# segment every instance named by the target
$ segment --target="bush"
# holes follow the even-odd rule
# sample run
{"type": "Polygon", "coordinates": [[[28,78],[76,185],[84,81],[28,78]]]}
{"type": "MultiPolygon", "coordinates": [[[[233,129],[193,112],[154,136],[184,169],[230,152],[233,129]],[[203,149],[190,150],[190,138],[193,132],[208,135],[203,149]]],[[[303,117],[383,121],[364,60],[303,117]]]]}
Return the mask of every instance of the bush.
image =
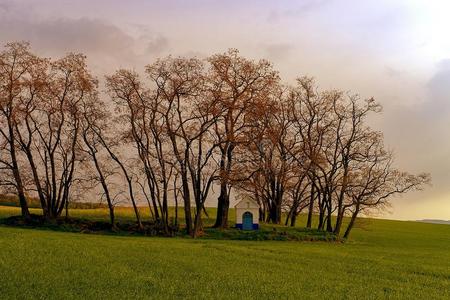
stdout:
{"type": "Polygon", "coordinates": [[[262,227],[261,229],[252,231],[245,231],[233,228],[221,230],[222,229],[206,228],[203,238],[212,239],[235,240],[263,241],[267,240],[282,241],[339,241],[338,237],[332,233],[316,230],[297,228],[291,228],[277,227],[270,228],[262,227]]]}
{"type": "MultiPolygon", "coordinates": [[[[103,203],[87,202],[79,202],[73,201],[75,202],[69,202],[69,208],[78,209],[90,209],[107,208],[107,205],[103,203]]],[[[9,194],[0,194],[0,205],[5,206],[10,206],[19,207],[20,205],[17,195],[9,194]]],[[[29,208],[41,208],[40,201],[37,197],[27,197],[27,201],[29,208]]]]}
{"type": "Polygon", "coordinates": [[[154,222],[143,222],[143,230],[140,231],[136,223],[116,223],[116,228],[111,228],[111,224],[106,221],[97,221],[80,218],[66,218],[62,217],[54,220],[49,220],[40,215],[36,215],[32,214],[30,219],[26,220],[21,216],[14,216],[4,219],[0,219],[0,223],[9,226],[14,226],[45,229],[69,232],[89,233],[112,234],[126,235],[133,234],[151,236],[173,236],[177,233],[178,228],[173,226],[169,228],[168,233],[165,232],[162,225],[154,222]]]}

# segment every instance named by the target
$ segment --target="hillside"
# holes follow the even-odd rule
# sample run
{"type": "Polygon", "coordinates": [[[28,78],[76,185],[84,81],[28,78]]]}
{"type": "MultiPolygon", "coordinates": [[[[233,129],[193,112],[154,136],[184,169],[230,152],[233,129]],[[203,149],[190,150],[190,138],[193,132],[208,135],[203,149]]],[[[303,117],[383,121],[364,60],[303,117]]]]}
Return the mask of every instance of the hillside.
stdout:
{"type": "MultiPolygon", "coordinates": [[[[2,297],[27,299],[34,298],[61,299],[112,298],[176,298],[207,299],[216,298],[231,299],[254,298],[267,299],[300,298],[305,299],[360,298],[450,299],[450,226],[424,223],[366,219],[355,231],[350,241],[344,243],[267,241],[263,242],[203,240],[93,235],[0,226],[0,272],[2,297]]],[[[11,208],[0,208],[0,218],[15,213],[11,208]]]]}
{"type": "Polygon", "coordinates": [[[427,223],[440,224],[446,224],[450,225],[450,220],[446,220],[432,219],[424,219],[420,220],[417,221],[427,223]]]}

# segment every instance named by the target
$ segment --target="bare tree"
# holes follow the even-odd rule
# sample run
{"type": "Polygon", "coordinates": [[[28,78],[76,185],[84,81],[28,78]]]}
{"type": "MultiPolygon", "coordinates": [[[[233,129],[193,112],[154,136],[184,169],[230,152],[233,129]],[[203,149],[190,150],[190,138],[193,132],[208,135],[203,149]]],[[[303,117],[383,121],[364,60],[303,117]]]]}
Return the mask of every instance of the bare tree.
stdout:
{"type": "Polygon", "coordinates": [[[205,202],[215,176],[215,169],[210,162],[216,146],[213,142],[209,130],[215,123],[217,116],[215,103],[206,93],[204,67],[201,61],[196,59],[173,58],[169,57],[147,66],[147,73],[155,88],[154,96],[159,113],[163,116],[165,131],[170,141],[170,145],[176,166],[177,172],[181,181],[187,232],[195,237],[201,230],[201,216],[205,202]],[[192,224],[191,205],[191,191],[193,192],[196,208],[194,220],[192,224]]]}
{"type": "Polygon", "coordinates": [[[333,120],[330,116],[332,106],[326,97],[318,92],[314,79],[309,77],[302,77],[297,79],[297,85],[291,88],[287,98],[289,109],[290,118],[293,126],[292,135],[294,146],[289,149],[290,154],[295,160],[301,172],[306,173],[308,178],[310,190],[309,196],[308,215],[306,227],[311,228],[312,224],[312,220],[317,200],[319,211],[319,229],[323,221],[323,207],[321,199],[321,195],[318,191],[322,179],[319,175],[318,168],[319,164],[324,163],[325,159],[321,154],[321,150],[325,140],[325,134],[330,130],[333,120]]]}
{"type": "Polygon", "coordinates": [[[169,227],[169,217],[168,200],[169,184],[174,170],[171,164],[172,158],[171,153],[167,151],[167,147],[170,140],[165,130],[166,121],[163,113],[161,113],[159,94],[155,94],[142,84],[137,73],[125,70],[120,70],[113,75],[106,78],[109,92],[120,111],[122,119],[127,128],[124,134],[125,139],[133,143],[138,155],[146,180],[145,185],[141,183],[141,187],[146,198],[149,199],[149,206],[157,222],[161,222],[167,234],[169,227]]]}
{"type": "Polygon", "coordinates": [[[59,216],[69,200],[70,190],[73,181],[79,153],[77,145],[79,139],[80,125],[80,106],[84,98],[95,92],[97,85],[97,80],[90,75],[85,62],[85,57],[80,54],[69,54],[68,56],[50,63],[40,70],[41,83],[32,102],[27,102],[24,116],[25,124],[17,129],[21,146],[26,155],[33,174],[34,183],[37,188],[44,214],[47,218],[55,218],[59,216]]]}
{"type": "MultiPolygon", "coordinates": [[[[139,231],[144,229],[141,218],[135,195],[135,191],[133,183],[133,178],[132,171],[128,169],[126,164],[123,158],[119,156],[120,149],[117,149],[123,146],[121,143],[117,142],[117,139],[106,132],[102,128],[96,127],[91,127],[101,144],[107,152],[112,160],[117,164],[121,171],[125,179],[128,189],[129,200],[131,201],[139,231]]],[[[117,135],[117,132],[113,133],[117,135]]]]}
{"type": "Polygon", "coordinates": [[[0,52],[0,133],[3,139],[2,148],[2,152],[8,152],[8,157],[1,155],[0,168],[4,171],[10,172],[14,180],[1,180],[0,183],[15,187],[20,202],[22,216],[26,218],[30,217],[27,201],[25,196],[23,179],[19,167],[16,143],[16,136],[15,127],[21,122],[20,117],[20,106],[22,97],[27,97],[27,90],[26,86],[29,79],[31,70],[38,61],[37,57],[30,53],[29,48],[29,44],[22,42],[6,44],[4,51],[0,52]]]}
{"type": "Polygon", "coordinates": [[[105,108],[105,103],[99,99],[97,94],[93,93],[91,97],[83,101],[81,108],[81,134],[85,147],[81,146],[83,150],[88,156],[88,160],[93,163],[97,176],[94,176],[95,180],[99,182],[102,188],[108,206],[111,225],[112,229],[116,229],[116,226],[114,210],[114,200],[107,182],[108,177],[114,174],[114,172],[109,171],[107,167],[108,161],[100,155],[103,148],[101,139],[98,134],[105,130],[109,126],[111,126],[111,122],[108,122],[111,116],[105,108]]]}
{"type": "Polygon", "coordinates": [[[218,199],[218,206],[215,227],[223,228],[228,227],[228,213],[230,201],[230,191],[233,180],[233,166],[235,162],[235,150],[247,141],[245,133],[249,129],[247,120],[252,114],[264,111],[268,101],[268,96],[279,81],[278,73],[274,71],[271,64],[267,61],[263,60],[256,62],[240,57],[238,51],[231,48],[228,52],[211,56],[208,60],[210,67],[210,71],[208,75],[211,94],[217,104],[217,111],[223,112],[214,126],[215,139],[220,151],[219,167],[220,171],[220,193],[218,199]]]}
{"type": "Polygon", "coordinates": [[[392,167],[393,159],[392,152],[385,151],[382,144],[382,138],[381,134],[373,134],[370,146],[360,152],[357,165],[353,167],[347,183],[348,187],[346,191],[347,196],[347,200],[343,206],[344,211],[351,214],[350,221],[344,233],[344,238],[348,238],[357,218],[360,213],[367,213],[373,210],[380,210],[389,205],[389,199],[394,196],[399,195],[414,190],[421,190],[426,185],[430,184],[431,178],[429,174],[424,173],[417,175],[413,175],[406,172],[402,172],[392,167]]]}

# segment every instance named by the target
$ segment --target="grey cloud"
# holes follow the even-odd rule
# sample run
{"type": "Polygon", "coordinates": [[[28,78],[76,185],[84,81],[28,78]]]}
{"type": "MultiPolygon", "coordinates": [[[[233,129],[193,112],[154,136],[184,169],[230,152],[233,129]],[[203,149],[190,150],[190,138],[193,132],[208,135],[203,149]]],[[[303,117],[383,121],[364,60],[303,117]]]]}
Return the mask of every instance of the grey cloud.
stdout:
{"type": "Polygon", "coordinates": [[[1,2],[0,5],[0,11],[7,12],[9,11],[9,7],[8,2],[1,2]]]}
{"type": "Polygon", "coordinates": [[[12,11],[10,10],[14,7],[14,3],[10,0],[3,0],[1,1],[0,2],[0,12],[7,12],[12,11]]]}
{"type": "Polygon", "coordinates": [[[179,55],[183,57],[194,58],[204,59],[208,57],[210,54],[200,51],[189,50],[189,51],[182,52],[177,55],[179,55]]]}
{"type": "Polygon", "coordinates": [[[78,19],[60,19],[43,21],[19,20],[17,19],[0,21],[0,27],[9,29],[4,31],[0,32],[0,38],[3,40],[27,40],[31,42],[34,47],[48,50],[56,54],[72,51],[77,51],[93,53],[102,53],[106,55],[112,55],[121,56],[129,51],[129,47],[133,42],[133,38],[126,34],[118,28],[112,25],[99,20],[95,20],[84,18],[78,19]]]}
{"type": "Polygon", "coordinates": [[[304,1],[300,1],[300,3],[297,9],[295,10],[284,11],[284,15],[294,17],[296,17],[306,13],[308,13],[322,7],[323,5],[332,2],[329,0],[302,0],[304,1]]]}
{"type": "Polygon", "coordinates": [[[150,39],[149,43],[148,41],[146,52],[152,54],[159,54],[163,52],[168,49],[169,43],[167,38],[161,35],[158,35],[150,39]]]}
{"type": "Polygon", "coordinates": [[[146,54],[159,54],[168,48],[169,42],[164,35],[147,33],[138,38],[110,22],[103,20],[84,17],[78,18],[50,18],[42,19],[38,18],[32,13],[32,9],[28,10],[21,10],[22,6],[8,2],[0,2],[0,40],[2,44],[11,41],[24,40],[30,42],[34,51],[43,56],[59,57],[69,52],[82,52],[88,56],[88,61],[95,73],[101,76],[105,73],[111,72],[118,67],[140,67],[148,63],[146,54]],[[140,45],[146,45],[145,49],[140,50],[140,45]]]}
{"type": "Polygon", "coordinates": [[[429,92],[426,95],[426,99],[419,104],[412,106],[401,105],[389,107],[384,116],[384,129],[388,144],[395,145],[398,154],[397,161],[402,168],[416,172],[423,171],[431,172],[433,179],[433,187],[427,190],[427,194],[430,199],[438,197],[446,197],[450,192],[450,187],[448,184],[448,179],[450,167],[449,152],[449,144],[448,140],[450,124],[450,60],[443,60],[437,66],[437,70],[425,86],[429,92]]]}
{"type": "MultiPolygon", "coordinates": [[[[430,100],[427,104],[427,108],[426,112],[430,114],[434,115],[434,117],[441,116],[444,114],[449,114],[450,112],[450,59],[441,61],[438,65],[438,70],[428,83],[427,87],[428,87],[430,95],[430,100]]],[[[444,117],[448,117],[447,115],[444,117]]]]}
{"type": "Polygon", "coordinates": [[[284,43],[273,43],[275,44],[271,44],[264,46],[266,52],[269,58],[275,60],[279,61],[280,60],[287,57],[292,51],[294,47],[292,44],[284,43]]]}
{"type": "MultiPolygon", "coordinates": [[[[411,121],[412,126],[407,128],[420,127],[429,130],[429,134],[436,135],[437,131],[443,129],[443,127],[435,125],[439,122],[450,122],[450,59],[443,60],[437,64],[437,70],[424,85],[425,90],[424,99],[420,99],[416,105],[407,105],[409,106],[400,105],[391,107],[395,109],[395,114],[392,115],[405,122],[411,121]]],[[[394,68],[386,67],[386,73],[391,77],[396,77],[401,76],[406,72],[394,68]]],[[[415,96],[405,89],[405,95],[411,97],[415,96]]],[[[389,130],[393,130],[398,127],[392,125],[388,127],[389,130]]]]}
{"type": "Polygon", "coordinates": [[[405,71],[401,70],[395,68],[390,66],[386,66],[385,69],[385,73],[390,77],[397,77],[401,76],[405,74],[405,71]]]}
{"type": "Polygon", "coordinates": [[[268,22],[277,22],[281,19],[286,18],[294,18],[299,17],[314,11],[321,7],[325,4],[329,3],[333,0],[301,0],[295,9],[271,10],[267,18],[268,22]]]}

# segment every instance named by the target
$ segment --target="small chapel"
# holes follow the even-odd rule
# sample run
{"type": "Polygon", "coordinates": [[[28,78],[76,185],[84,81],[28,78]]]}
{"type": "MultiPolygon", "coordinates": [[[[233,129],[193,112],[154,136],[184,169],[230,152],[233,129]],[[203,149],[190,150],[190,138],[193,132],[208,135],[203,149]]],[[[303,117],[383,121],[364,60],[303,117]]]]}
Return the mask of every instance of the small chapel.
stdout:
{"type": "Polygon", "coordinates": [[[259,229],[259,206],[257,202],[252,199],[248,198],[244,198],[238,202],[235,206],[236,218],[236,228],[243,230],[255,230],[259,229]]]}

